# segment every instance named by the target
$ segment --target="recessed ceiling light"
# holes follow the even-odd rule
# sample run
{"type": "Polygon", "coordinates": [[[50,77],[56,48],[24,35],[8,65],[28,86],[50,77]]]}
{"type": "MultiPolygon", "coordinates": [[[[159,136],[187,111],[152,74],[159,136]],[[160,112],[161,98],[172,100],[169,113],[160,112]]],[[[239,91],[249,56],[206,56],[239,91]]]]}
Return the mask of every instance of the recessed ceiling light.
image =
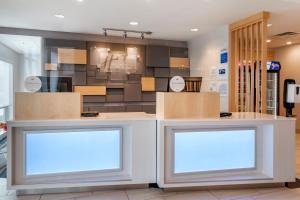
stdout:
{"type": "Polygon", "coordinates": [[[265,41],[268,43],[270,43],[272,41],[269,39],[265,41]]]}
{"type": "Polygon", "coordinates": [[[85,0],[77,0],[77,2],[83,2],[85,0]]]}
{"type": "Polygon", "coordinates": [[[192,32],[196,32],[200,30],[197,28],[192,28],[191,30],[192,32]]]}
{"type": "Polygon", "coordinates": [[[128,23],[133,26],[137,26],[139,23],[135,21],[131,21],[133,22],[128,23]]]}
{"type": "Polygon", "coordinates": [[[58,18],[62,18],[61,19],[65,18],[65,16],[60,14],[55,14],[54,16],[58,18]]]}
{"type": "Polygon", "coordinates": [[[288,45],[291,45],[292,43],[293,42],[289,41],[285,43],[288,45]]]}
{"type": "Polygon", "coordinates": [[[270,22],[268,25],[267,23],[267,27],[271,27],[272,25],[270,22]]]}

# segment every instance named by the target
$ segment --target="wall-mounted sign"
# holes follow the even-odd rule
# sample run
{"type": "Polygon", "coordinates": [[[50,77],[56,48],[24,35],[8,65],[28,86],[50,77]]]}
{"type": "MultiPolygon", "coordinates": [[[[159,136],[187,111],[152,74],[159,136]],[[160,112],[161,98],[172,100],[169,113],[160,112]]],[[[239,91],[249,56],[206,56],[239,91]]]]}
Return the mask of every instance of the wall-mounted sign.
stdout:
{"type": "Polygon", "coordinates": [[[227,49],[223,49],[222,51],[221,49],[220,60],[221,64],[224,64],[228,62],[228,53],[227,49]]]}
{"type": "Polygon", "coordinates": [[[270,71],[280,71],[281,70],[281,66],[280,62],[276,61],[269,61],[271,62],[267,62],[267,70],[270,71]]]}
{"type": "Polygon", "coordinates": [[[25,81],[25,89],[30,92],[36,92],[40,90],[42,86],[42,82],[41,82],[40,78],[39,78],[35,76],[30,76],[26,78],[25,81]]]}
{"type": "Polygon", "coordinates": [[[227,67],[228,69],[227,64],[224,64],[218,68],[218,78],[225,79],[229,78],[228,77],[228,72],[227,67]]]}
{"type": "Polygon", "coordinates": [[[172,91],[177,92],[181,92],[183,91],[185,87],[185,83],[184,79],[180,76],[174,76],[170,81],[170,87],[172,91]]]}

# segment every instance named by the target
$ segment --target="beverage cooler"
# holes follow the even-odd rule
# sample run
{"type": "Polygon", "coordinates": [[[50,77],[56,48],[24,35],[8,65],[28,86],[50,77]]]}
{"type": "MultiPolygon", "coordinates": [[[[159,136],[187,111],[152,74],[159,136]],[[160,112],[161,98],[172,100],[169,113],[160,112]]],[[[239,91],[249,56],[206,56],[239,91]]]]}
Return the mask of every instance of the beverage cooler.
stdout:
{"type": "Polygon", "coordinates": [[[280,93],[280,89],[279,85],[280,81],[280,73],[281,67],[280,62],[274,61],[269,61],[271,62],[267,62],[267,107],[267,113],[270,114],[275,115],[279,115],[279,111],[280,93]]]}

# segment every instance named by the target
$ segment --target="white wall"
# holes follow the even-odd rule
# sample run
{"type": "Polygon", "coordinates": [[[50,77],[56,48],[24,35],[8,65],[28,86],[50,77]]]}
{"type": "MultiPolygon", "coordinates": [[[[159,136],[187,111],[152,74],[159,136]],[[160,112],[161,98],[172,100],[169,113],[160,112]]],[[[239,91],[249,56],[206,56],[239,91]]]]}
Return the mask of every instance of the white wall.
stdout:
{"type": "MultiPolygon", "coordinates": [[[[217,77],[217,74],[212,75],[211,72],[214,67],[216,69],[221,66],[220,59],[220,52],[224,49],[228,49],[229,42],[229,38],[228,34],[229,28],[228,26],[224,26],[219,28],[214,31],[207,33],[188,41],[189,52],[191,65],[191,76],[199,76],[203,77],[202,85],[201,87],[201,91],[210,91],[210,86],[213,81],[217,85],[224,83],[228,83],[228,78],[223,78],[221,79],[217,77]]],[[[228,95],[226,96],[221,96],[221,111],[228,112],[228,95]]],[[[217,72],[217,70],[214,71],[217,72]]]]}
{"type": "MultiPolygon", "coordinates": [[[[0,34],[0,60],[9,63],[13,65],[13,89],[12,98],[15,92],[22,92],[26,91],[24,87],[24,81],[26,77],[31,76],[37,76],[42,75],[42,47],[43,43],[42,42],[42,38],[38,37],[23,36],[19,36],[0,34]]],[[[13,105],[9,110],[9,114],[7,117],[12,120],[13,114],[13,105]]]]}
{"type": "MultiPolygon", "coordinates": [[[[20,70],[20,59],[21,55],[11,49],[0,42],[0,60],[12,64],[13,68],[13,93],[19,90],[20,88],[20,79],[18,71],[20,70]]],[[[13,105],[11,105],[9,109],[9,111],[8,116],[5,116],[9,119],[12,119],[13,115],[13,105]]]]}
{"type": "MultiPolygon", "coordinates": [[[[299,70],[300,64],[300,44],[296,44],[294,45],[286,46],[278,48],[272,50],[274,57],[273,59],[280,62],[282,67],[280,73],[280,115],[285,116],[285,109],[283,106],[283,102],[284,80],[287,79],[294,79],[298,85],[299,83],[300,85],[300,68],[299,70]]],[[[293,114],[295,114],[297,119],[296,124],[297,131],[299,131],[300,129],[300,104],[298,103],[299,104],[295,104],[295,109],[293,109],[293,114]]]]}

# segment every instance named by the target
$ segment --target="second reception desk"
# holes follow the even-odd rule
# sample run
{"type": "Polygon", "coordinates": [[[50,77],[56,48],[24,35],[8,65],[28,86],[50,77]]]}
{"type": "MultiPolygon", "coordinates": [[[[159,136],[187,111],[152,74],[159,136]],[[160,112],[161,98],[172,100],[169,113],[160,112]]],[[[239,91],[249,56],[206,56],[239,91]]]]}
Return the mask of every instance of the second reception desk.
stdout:
{"type": "Polygon", "coordinates": [[[156,183],[162,188],[251,184],[293,182],[295,178],[295,119],[252,113],[236,113],[230,118],[158,120],[155,116],[142,113],[118,113],[116,114],[104,114],[97,118],[88,119],[23,121],[13,121],[9,123],[8,172],[8,186],[13,189],[22,190],[99,186],[129,185],[156,183]]]}

